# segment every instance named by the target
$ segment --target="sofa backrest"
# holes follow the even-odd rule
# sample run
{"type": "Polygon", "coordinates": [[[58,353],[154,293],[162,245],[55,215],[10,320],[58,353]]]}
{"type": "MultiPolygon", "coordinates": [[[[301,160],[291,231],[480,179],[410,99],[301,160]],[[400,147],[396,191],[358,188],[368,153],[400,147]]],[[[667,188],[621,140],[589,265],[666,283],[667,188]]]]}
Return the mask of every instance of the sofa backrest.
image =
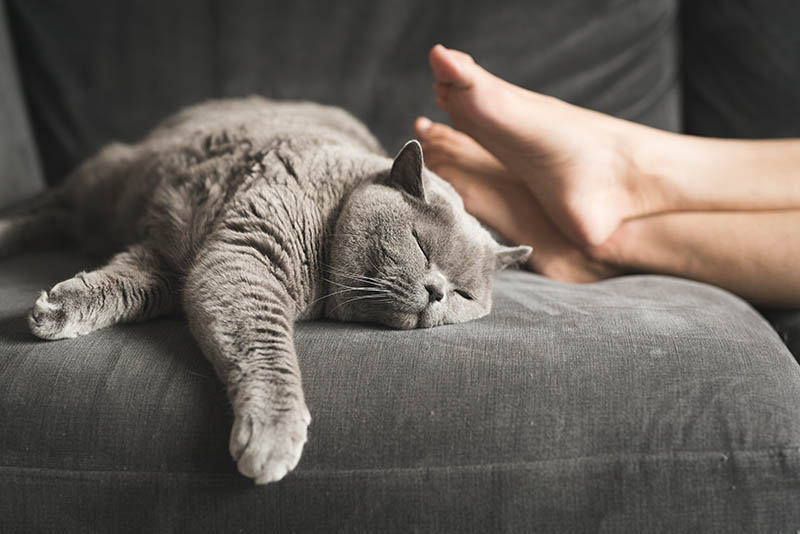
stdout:
{"type": "Polygon", "coordinates": [[[32,195],[42,189],[43,181],[37,153],[31,133],[17,72],[11,40],[7,30],[7,19],[4,5],[0,2],[0,210],[32,195]]]}
{"type": "Polygon", "coordinates": [[[358,0],[343,2],[236,0],[139,0],[135,2],[6,0],[30,113],[48,182],[56,183],[82,159],[110,140],[133,141],[180,106],[210,98],[258,93],[275,98],[310,99],[343,106],[365,121],[391,153],[410,137],[414,118],[421,113],[444,120],[435,107],[426,53],[435,42],[469,51],[484,66],[513,82],[588,107],[674,131],[680,124],[677,54],[677,0],[518,0],[496,3],[482,1],[358,0]]]}
{"type": "Polygon", "coordinates": [[[109,140],[133,141],[178,107],[209,98],[258,93],[277,98],[310,99],[343,106],[365,120],[391,153],[411,135],[411,123],[420,113],[444,120],[433,103],[426,53],[436,41],[471,52],[484,66],[515,83],[581,105],[662,128],[723,137],[800,137],[800,3],[795,0],[719,0],[689,1],[665,0],[515,0],[495,6],[483,1],[359,0],[348,2],[217,0],[47,2],[43,0],[0,0],[8,15],[0,25],[0,208],[41,188],[37,149],[49,184],[58,183],[69,170],[109,140]],[[15,47],[19,76],[15,76],[11,44],[15,47]],[[36,135],[33,145],[25,111],[36,135]],[[11,36],[2,23],[10,22],[11,36]]]}
{"type": "Polygon", "coordinates": [[[800,1],[793,0],[686,0],[681,11],[684,100],[684,127],[687,132],[704,136],[755,138],[800,137],[800,1]]]}

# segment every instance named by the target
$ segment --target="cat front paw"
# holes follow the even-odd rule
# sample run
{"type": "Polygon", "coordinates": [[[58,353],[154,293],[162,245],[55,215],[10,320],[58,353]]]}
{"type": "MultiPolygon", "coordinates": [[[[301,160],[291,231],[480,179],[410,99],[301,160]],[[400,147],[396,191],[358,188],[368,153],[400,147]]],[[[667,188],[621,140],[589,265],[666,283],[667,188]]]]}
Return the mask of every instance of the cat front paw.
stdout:
{"type": "Polygon", "coordinates": [[[73,338],[78,335],[66,326],[69,324],[65,302],[52,298],[48,292],[42,291],[28,315],[28,322],[31,332],[41,339],[54,340],[66,338],[73,338]]]}
{"type": "Polygon", "coordinates": [[[230,453],[236,462],[240,473],[254,480],[256,484],[265,484],[280,480],[298,464],[304,444],[307,440],[307,428],[311,420],[310,414],[304,402],[300,400],[288,411],[274,411],[267,407],[261,407],[245,404],[237,410],[230,440],[230,453]]]}

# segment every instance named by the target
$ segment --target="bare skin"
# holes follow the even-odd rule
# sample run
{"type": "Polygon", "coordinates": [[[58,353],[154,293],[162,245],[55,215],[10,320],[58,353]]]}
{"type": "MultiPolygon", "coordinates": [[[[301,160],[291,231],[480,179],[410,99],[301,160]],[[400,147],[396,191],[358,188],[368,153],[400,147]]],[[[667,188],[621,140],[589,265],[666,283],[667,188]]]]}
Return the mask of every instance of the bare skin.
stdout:
{"type": "Polygon", "coordinates": [[[800,209],[800,192],[797,170],[800,166],[799,140],[747,141],[708,139],[672,134],[591,111],[511,85],[481,68],[466,54],[438,45],[431,50],[430,61],[435,78],[437,103],[449,114],[454,125],[477,141],[510,171],[525,183],[557,226],[576,242],[594,246],[603,244],[624,220],[659,213],[675,211],[747,210],[800,209]]]}
{"type": "Polygon", "coordinates": [[[463,198],[467,210],[510,242],[536,245],[528,261],[529,269],[560,281],[576,283],[587,283],[621,274],[621,270],[610,263],[591,258],[560,231],[541,210],[536,199],[524,184],[512,174],[490,153],[470,137],[445,125],[420,118],[415,124],[415,133],[423,148],[426,166],[451,183],[463,198]]]}
{"type": "Polygon", "coordinates": [[[673,274],[708,282],[729,289],[761,306],[800,307],[800,243],[794,229],[800,228],[800,140],[744,141],[705,139],[668,133],[589,111],[508,84],[477,66],[468,55],[436,45],[429,56],[436,80],[437,102],[464,133],[422,118],[415,124],[416,135],[423,144],[428,165],[462,192],[468,210],[513,242],[535,245],[529,267],[550,277],[569,282],[588,282],[632,270],[673,274]]]}
{"type": "Polygon", "coordinates": [[[797,267],[800,259],[800,241],[797,236],[800,225],[800,210],[770,211],[684,212],[657,215],[626,221],[606,243],[589,252],[594,258],[622,265],[628,270],[669,274],[706,282],[732,291],[755,305],[771,308],[800,308],[800,271],[797,267]]]}

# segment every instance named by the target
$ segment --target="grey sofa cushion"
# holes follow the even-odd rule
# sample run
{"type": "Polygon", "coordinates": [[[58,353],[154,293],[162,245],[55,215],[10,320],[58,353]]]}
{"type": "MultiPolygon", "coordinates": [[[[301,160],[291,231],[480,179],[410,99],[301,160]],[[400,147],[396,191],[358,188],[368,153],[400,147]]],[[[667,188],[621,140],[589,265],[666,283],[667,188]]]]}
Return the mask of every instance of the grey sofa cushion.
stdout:
{"type": "Polygon", "coordinates": [[[108,2],[104,0],[62,3],[33,0],[7,0],[25,87],[48,181],[54,183],[91,152],[113,139],[128,141],[138,138],[168,114],[189,103],[213,97],[258,93],[275,98],[308,99],[341,105],[364,119],[391,153],[412,135],[411,127],[418,113],[444,119],[435,107],[427,58],[428,49],[437,42],[465,49],[493,71],[519,84],[600,110],[668,129],[679,128],[676,34],[676,0],[586,0],[567,2],[556,0],[516,0],[498,5],[481,1],[448,2],[371,0],[341,2],[233,0],[108,2]]]}
{"type": "Polygon", "coordinates": [[[7,23],[4,3],[0,1],[0,211],[34,194],[43,188],[43,182],[37,154],[33,141],[25,109],[23,97],[17,74],[11,39],[7,29],[7,23]]]}
{"type": "Polygon", "coordinates": [[[222,390],[179,317],[110,328],[76,340],[42,342],[28,334],[23,316],[39,290],[89,265],[81,257],[50,254],[17,258],[0,264],[0,532],[23,524],[31,531],[237,531],[242,530],[315,531],[322,525],[345,532],[504,532],[657,531],[779,532],[794,529],[800,520],[800,369],[772,329],[748,304],[710,286],[665,277],[633,276],[585,286],[568,286],[525,272],[504,272],[497,283],[494,312],[477,322],[419,331],[397,331],[364,325],[305,323],[297,326],[297,344],[313,421],[304,456],[296,472],[279,484],[256,488],[236,472],[226,450],[230,418],[222,390]]]}

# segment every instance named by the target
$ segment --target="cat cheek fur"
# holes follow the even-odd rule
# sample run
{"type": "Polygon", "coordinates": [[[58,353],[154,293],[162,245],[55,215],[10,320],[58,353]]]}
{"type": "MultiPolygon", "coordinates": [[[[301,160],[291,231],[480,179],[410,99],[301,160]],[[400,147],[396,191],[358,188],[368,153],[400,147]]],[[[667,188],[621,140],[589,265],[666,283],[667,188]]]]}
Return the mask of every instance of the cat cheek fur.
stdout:
{"type": "Polygon", "coordinates": [[[354,192],[340,214],[331,248],[326,315],[331,319],[376,322],[395,328],[424,328],[473,320],[488,314],[491,306],[490,289],[496,261],[494,256],[496,244],[482,228],[472,229],[464,226],[464,221],[471,222],[458,200],[447,195],[447,189],[436,183],[440,178],[434,175],[425,178],[432,187],[427,200],[436,205],[428,208],[401,191],[380,185],[370,185],[354,192]],[[444,276],[446,296],[439,301],[431,301],[426,286],[426,280],[437,275],[444,276]],[[456,287],[481,296],[469,302],[454,292],[456,287]],[[457,285],[448,278],[451,270],[462,280],[472,280],[468,287],[457,285]],[[464,257],[471,257],[473,262],[463,262],[464,257]],[[425,234],[421,241],[416,229],[425,234]],[[443,266],[430,261],[429,255],[443,266]]]}

